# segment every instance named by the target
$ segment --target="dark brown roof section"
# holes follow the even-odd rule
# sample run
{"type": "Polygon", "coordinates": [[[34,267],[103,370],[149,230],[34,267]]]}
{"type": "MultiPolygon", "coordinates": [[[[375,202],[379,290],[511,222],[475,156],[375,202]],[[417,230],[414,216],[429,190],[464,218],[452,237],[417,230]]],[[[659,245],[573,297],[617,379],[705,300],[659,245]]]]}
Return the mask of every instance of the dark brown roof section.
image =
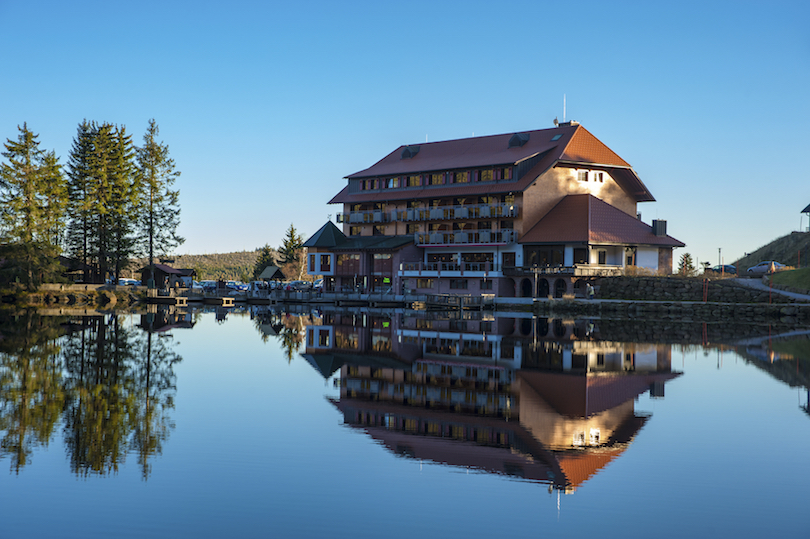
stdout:
{"type": "Polygon", "coordinates": [[[519,243],[557,243],[612,244],[684,247],[685,244],[670,236],[656,236],[650,226],[603,201],[589,194],[567,195],[535,225],[520,238],[519,243]]]}
{"type": "Polygon", "coordinates": [[[585,166],[591,169],[607,171],[627,193],[634,197],[637,202],[654,201],[654,198],[630,165],[580,125],[567,125],[551,129],[421,144],[419,152],[406,159],[402,159],[402,152],[414,146],[402,146],[371,167],[346,177],[350,179],[394,176],[488,166],[517,165],[530,159],[536,161],[531,169],[521,176],[509,181],[479,182],[439,186],[430,186],[351,192],[347,185],[328,203],[347,203],[378,202],[473,195],[482,196],[501,193],[522,192],[547,170],[555,166],[575,168],[585,166]],[[518,134],[523,146],[509,143],[518,134]]]}
{"type": "Polygon", "coordinates": [[[568,126],[541,130],[477,137],[419,144],[419,152],[403,160],[403,151],[414,146],[401,146],[367,169],[351,174],[347,178],[379,177],[477,167],[516,164],[526,159],[557,147],[561,153],[580,126],[568,126]],[[510,141],[518,133],[525,142],[521,145],[513,144],[510,148],[510,141]],[[561,135],[559,139],[552,140],[556,135],[561,135]]]}

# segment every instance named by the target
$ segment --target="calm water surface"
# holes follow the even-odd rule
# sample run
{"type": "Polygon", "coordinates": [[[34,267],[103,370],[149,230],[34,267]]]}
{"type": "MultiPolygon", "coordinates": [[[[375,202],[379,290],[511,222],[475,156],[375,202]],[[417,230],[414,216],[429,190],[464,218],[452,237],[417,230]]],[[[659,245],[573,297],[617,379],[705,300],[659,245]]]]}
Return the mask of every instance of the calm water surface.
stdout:
{"type": "Polygon", "coordinates": [[[26,315],[2,318],[0,333],[0,538],[76,537],[538,537],[593,533],[609,537],[807,536],[810,522],[805,506],[810,492],[808,391],[810,342],[802,331],[785,337],[781,328],[666,325],[647,321],[551,320],[501,313],[460,319],[457,313],[331,312],[284,313],[254,310],[81,317],[26,315]]]}

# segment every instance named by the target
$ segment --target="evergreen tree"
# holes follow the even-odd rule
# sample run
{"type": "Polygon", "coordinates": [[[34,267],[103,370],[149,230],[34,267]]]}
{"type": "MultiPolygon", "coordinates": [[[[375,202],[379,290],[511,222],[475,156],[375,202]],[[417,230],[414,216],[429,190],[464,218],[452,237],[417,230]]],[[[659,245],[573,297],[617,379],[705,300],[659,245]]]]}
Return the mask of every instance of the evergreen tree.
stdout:
{"type": "Polygon", "coordinates": [[[154,261],[155,254],[162,255],[167,254],[185,241],[176,231],[179,224],[179,190],[172,190],[172,186],[181,173],[175,170],[174,160],[170,158],[168,145],[162,143],[157,140],[159,129],[154,119],[151,119],[144,139],[144,145],[137,150],[137,164],[139,180],[141,205],[139,222],[140,238],[151,265],[154,261]]]}
{"type": "Polygon", "coordinates": [[[288,230],[281,246],[278,251],[283,264],[294,263],[299,259],[299,256],[303,248],[303,239],[297,232],[293,225],[291,224],[288,230]]]}
{"type": "Polygon", "coordinates": [[[57,159],[53,152],[47,153],[40,149],[37,135],[30,131],[25,123],[19,128],[18,141],[7,140],[4,146],[6,150],[1,154],[9,161],[0,164],[0,231],[6,242],[34,243],[45,245],[54,243],[54,232],[58,232],[59,224],[63,218],[65,198],[65,182],[57,159]]]}
{"type": "Polygon", "coordinates": [[[688,253],[684,253],[680,259],[678,273],[683,276],[692,276],[695,274],[695,270],[691,255],[688,253]]]}
{"type": "Polygon", "coordinates": [[[91,219],[93,207],[93,201],[90,195],[91,176],[90,171],[90,156],[94,126],[85,119],[78,127],[71,149],[68,166],[68,215],[69,219],[65,242],[68,254],[81,262],[84,268],[83,281],[90,282],[89,268],[91,263],[90,256],[91,219]]]}
{"type": "Polygon", "coordinates": [[[272,266],[277,264],[276,259],[276,251],[268,245],[266,245],[260,249],[258,257],[253,270],[253,279],[256,280],[259,276],[268,266],[272,266]]]}
{"type": "Polygon", "coordinates": [[[135,151],[131,139],[124,127],[117,127],[108,123],[98,124],[84,121],[79,127],[72,149],[69,164],[70,221],[66,243],[69,252],[85,264],[94,267],[92,275],[85,274],[85,281],[101,282],[111,272],[117,278],[135,252],[134,224],[138,205],[138,193],[134,162],[135,151]]]}

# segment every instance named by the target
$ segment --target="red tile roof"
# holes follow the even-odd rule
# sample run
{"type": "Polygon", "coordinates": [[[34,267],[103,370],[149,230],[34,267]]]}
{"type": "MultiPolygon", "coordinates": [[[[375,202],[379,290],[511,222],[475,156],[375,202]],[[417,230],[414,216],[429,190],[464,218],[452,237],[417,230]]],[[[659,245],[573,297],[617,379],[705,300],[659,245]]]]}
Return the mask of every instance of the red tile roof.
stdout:
{"type": "Polygon", "coordinates": [[[508,147],[514,133],[419,144],[419,152],[410,158],[402,158],[403,150],[414,145],[400,147],[369,168],[349,175],[347,179],[394,176],[490,166],[516,165],[528,159],[539,159],[535,166],[520,179],[509,181],[479,182],[465,184],[372,190],[351,193],[347,185],[328,203],[348,203],[375,202],[471,195],[484,195],[523,191],[540,175],[553,166],[573,166],[586,163],[592,168],[607,170],[621,186],[639,202],[655,200],[628,163],[621,158],[580,125],[567,125],[555,128],[524,132],[529,137],[523,146],[508,147]]]}
{"type": "Polygon", "coordinates": [[[519,243],[576,243],[599,244],[644,245],[682,247],[686,245],[671,236],[656,236],[653,232],[652,227],[597,198],[590,194],[578,194],[566,196],[535,225],[519,239],[519,243]]]}

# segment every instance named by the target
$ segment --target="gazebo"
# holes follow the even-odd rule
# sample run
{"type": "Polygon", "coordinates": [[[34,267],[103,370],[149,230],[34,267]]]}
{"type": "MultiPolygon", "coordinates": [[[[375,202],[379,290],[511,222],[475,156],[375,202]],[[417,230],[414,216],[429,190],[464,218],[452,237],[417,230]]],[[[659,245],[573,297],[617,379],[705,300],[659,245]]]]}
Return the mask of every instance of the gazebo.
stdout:
{"type": "Polygon", "coordinates": [[[281,269],[276,266],[267,266],[261,273],[258,277],[258,280],[264,281],[277,280],[284,281],[285,277],[281,269]]]}

